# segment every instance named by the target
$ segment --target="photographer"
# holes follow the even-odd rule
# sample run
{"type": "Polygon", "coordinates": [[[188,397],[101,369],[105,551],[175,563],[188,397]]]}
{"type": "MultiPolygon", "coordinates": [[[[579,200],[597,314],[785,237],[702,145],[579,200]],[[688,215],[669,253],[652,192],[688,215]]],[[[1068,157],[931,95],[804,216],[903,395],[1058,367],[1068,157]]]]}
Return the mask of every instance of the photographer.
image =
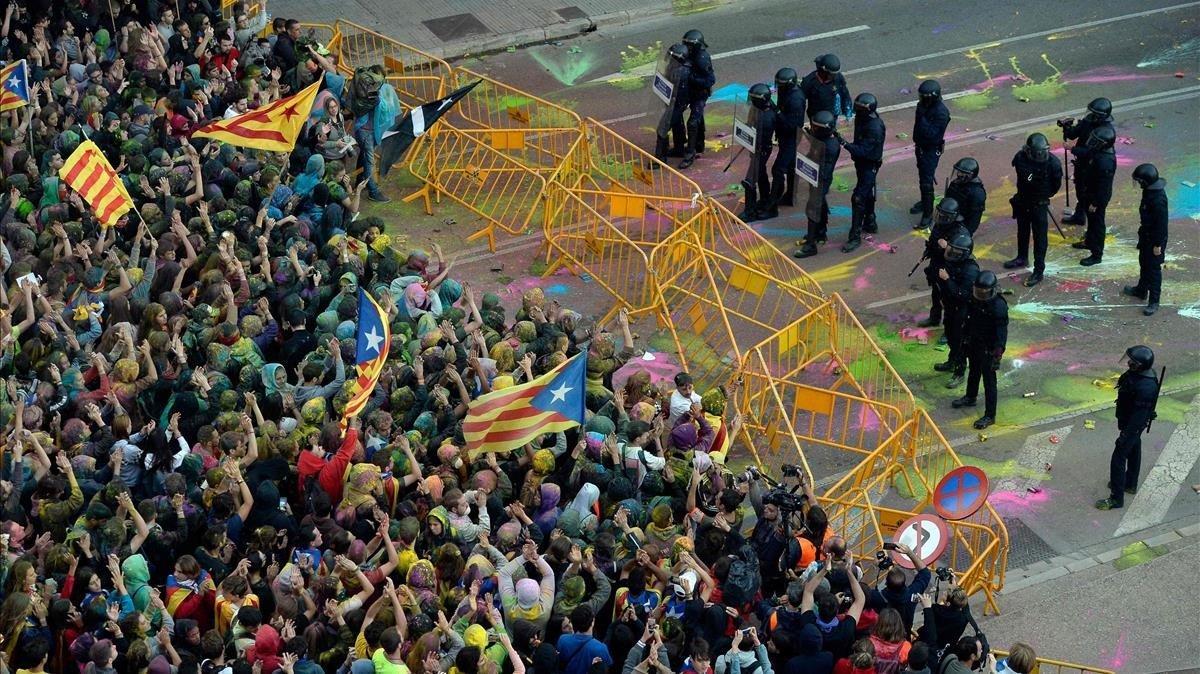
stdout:
{"type": "Polygon", "coordinates": [[[940,652],[947,646],[959,640],[968,625],[975,624],[970,612],[966,591],[954,584],[952,571],[950,574],[950,586],[945,602],[935,604],[936,590],[919,595],[919,599],[923,607],[924,625],[917,631],[920,640],[930,645],[936,652],[940,652]]]}
{"type": "Polygon", "coordinates": [[[715,674],[773,674],[773,669],[768,655],[766,646],[758,639],[756,628],[749,627],[736,630],[732,638],[730,650],[717,658],[715,665],[715,674]]]}
{"type": "MultiPolygon", "coordinates": [[[[924,593],[932,580],[932,574],[910,547],[902,544],[895,544],[893,549],[907,557],[914,566],[915,574],[911,583],[907,583],[907,576],[902,569],[894,565],[889,557],[884,557],[881,561],[881,568],[888,568],[883,588],[871,590],[868,604],[873,608],[889,607],[898,611],[902,617],[906,631],[911,631],[917,602],[917,596],[924,593]]],[[[885,544],[885,550],[889,547],[885,544]]]]}
{"type": "Polygon", "coordinates": [[[852,557],[848,552],[840,565],[848,578],[853,601],[843,615],[839,615],[839,600],[833,593],[823,592],[814,597],[823,580],[834,568],[834,560],[828,557],[820,568],[805,584],[802,602],[802,616],[801,620],[803,624],[815,624],[821,633],[823,641],[823,649],[832,653],[835,659],[848,656],[855,639],[857,626],[865,604],[865,595],[854,574],[852,557]]]}
{"type": "Polygon", "coordinates": [[[782,490],[772,490],[767,494],[763,479],[756,469],[752,468],[738,480],[749,480],[749,498],[757,519],[750,536],[750,540],[758,555],[764,595],[772,596],[782,593],[786,584],[784,552],[789,548],[785,517],[790,517],[795,510],[784,511],[782,507],[789,507],[786,502],[782,504],[777,500],[781,497],[789,497],[797,500],[796,507],[800,505],[796,497],[782,490]]]}

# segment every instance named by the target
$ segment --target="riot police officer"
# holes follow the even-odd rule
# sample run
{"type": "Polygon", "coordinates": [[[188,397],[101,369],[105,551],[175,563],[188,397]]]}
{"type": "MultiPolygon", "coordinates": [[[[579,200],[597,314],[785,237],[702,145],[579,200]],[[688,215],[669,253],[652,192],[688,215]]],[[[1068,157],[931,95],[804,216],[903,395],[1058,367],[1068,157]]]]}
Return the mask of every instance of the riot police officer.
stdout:
{"type": "Polygon", "coordinates": [[[777,116],[776,109],[771,99],[771,90],[768,84],[758,83],[748,89],[748,98],[753,108],[753,122],[755,130],[754,148],[746,174],[742,182],[745,198],[745,208],[738,216],[745,222],[773,218],[779,213],[771,197],[772,191],[767,167],[767,163],[773,148],[773,137],[776,131],[777,116]]]}
{"type": "Polygon", "coordinates": [[[1123,508],[1124,493],[1136,494],[1141,462],[1141,436],[1155,416],[1155,408],[1161,384],[1153,373],[1154,353],[1148,346],[1136,345],[1126,350],[1127,370],[1118,378],[1115,414],[1119,432],[1110,461],[1110,472],[1108,486],[1111,496],[1096,502],[1095,506],[1101,510],[1123,508]]]}
{"type": "MultiPolygon", "coordinates": [[[[668,157],[677,154],[681,156],[685,155],[688,144],[687,131],[684,122],[684,112],[689,102],[690,63],[687,50],[683,44],[677,43],[668,48],[668,54],[672,61],[674,86],[671,108],[666,111],[656,130],[656,140],[655,157],[660,161],[665,163],[668,157]],[[674,149],[668,152],[671,140],[668,135],[673,136],[674,149]]],[[[651,166],[657,167],[658,163],[651,166]]]]}
{"type": "Polygon", "coordinates": [[[925,244],[924,257],[930,261],[924,271],[928,284],[931,289],[931,306],[928,317],[917,323],[918,327],[935,327],[943,324],[943,313],[944,305],[941,292],[941,287],[938,282],[939,274],[945,263],[945,252],[950,242],[960,232],[966,232],[959,215],[959,204],[954,198],[946,197],[941,200],[937,206],[935,221],[925,244]]]}
{"type": "Polygon", "coordinates": [[[1048,246],[1048,232],[1049,200],[1062,186],[1062,166],[1060,161],[1050,153],[1049,143],[1043,134],[1036,133],[1029,135],[1024,147],[1013,156],[1012,165],[1016,170],[1017,192],[1010,200],[1018,227],[1017,246],[1018,251],[1016,257],[1003,263],[1004,269],[1014,269],[1027,266],[1028,262],[1029,239],[1031,234],[1034,242],[1034,268],[1032,273],[1024,282],[1025,287],[1033,287],[1042,280],[1045,268],[1045,257],[1048,246]]]}
{"type": "Polygon", "coordinates": [[[810,130],[819,143],[823,144],[823,153],[818,172],[818,185],[812,193],[820,201],[813,204],[811,196],[806,211],[808,219],[807,233],[802,247],[793,253],[794,257],[803,259],[817,254],[817,244],[826,242],[829,211],[827,196],[832,182],[835,165],[840,154],[840,146],[834,136],[836,117],[828,110],[820,110],[811,117],[810,130]]]}
{"type": "Polygon", "coordinates": [[[825,54],[814,59],[815,69],[801,80],[800,88],[807,102],[807,113],[810,120],[814,119],[817,112],[824,111],[830,112],[835,119],[839,116],[852,116],[851,100],[844,76],[840,72],[840,61],[835,54],[825,54]]]}
{"type": "Polygon", "coordinates": [[[775,161],[771,168],[773,187],[771,200],[777,205],[793,206],[796,177],[795,170],[798,134],[804,123],[806,104],[804,93],[799,88],[797,72],[793,68],[785,67],[777,71],[774,79],[777,92],[777,116],[776,120],[778,141],[778,149],[775,161]]]}
{"type": "Polygon", "coordinates": [[[997,407],[997,371],[1006,348],[1008,320],[1007,302],[997,293],[998,279],[992,271],[982,271],[974,281],[971,300],[968,307],[963,334],[963,341],[969,365],[966,394],[952,402],[952,408],[975,407],[979,384],[982,377],[985,393],[985,414],[974,422],[974,428],[981,430],[994,424],[997,407]]]}
{"type": "Polygon", "coordinates": [[[854,142],[849,144],[840,134],[835,134],[838,141],[847,151],[854,162],[856,181],[851,200],[852,209],[851,224],[846,244],[841,249],[843,253],[850,253],[861,245],[861,231],[872,233],[878,230],[873,219],[877,173],[882,164],[882,157],[886,128],[876,111],[877,99],[873,94],[864,92],[855,97],[854,142]]]}
{"type": "Polygon", "coordinates": [[[958,211],[964,227],[974,237],[986,206],[987,193],[979,177],[979,164],[973,157],[963,157],[954,164],[952,178],[946,189],[944,198],[954,199],[958,206],[958,211]]]}
{"type": "Polygon", "coordinates": [[[1143,191],[1139,208],[1140,225],[1138,231],[1138,243],[1140,276],[1137,286],[1124,286],[1123,294],[1149,301],[1143,312],[1147,316],[1153,315],[1159,308],[1162,278],[1162,265],[1164,260],[1168,234],[1168,200],[1165,190],[1165,180],[1161,178],[1155,165],[1146,163],[1138,166],[1133,170],[1133,179],[1143,191]]]}
{"type": "Polygon", "coordinates": [[[950,113],[941,98],[941,87],[937,81],[930,79],[922,82],[918,88],[919,98],[915,111],[915,118],[912,136],[918,172],[920,199],[910,210],[911,214],[921,213],[922,217],[915,229],[930,228],[934,202],[936,181],[935,173],[944,147],[944,135],[950,119],[950,113]]]}
{"type": "Polygon", "coordinates": [[[1102,260],[1106,229],[1105,220],[1106,208],[1112,194],[1112,185],[1117,164],[1113,147],[1116,136],[1111,126],[1102,125],[1095,128],[1086,140],[1087,153],[1076,160],[1076,186],[1087,194],[1086,205],[1080,204],[1079,212],[1085,211],[1087,226],[1084,239],[1071,245],[1075,248],[1088,250],[1090,255],[1080,260],[1080,265],[1089,266],[1097,264],[1102,260]]]}
{"type": "Polygon", "coordinates": [[[1087,114],[1077,122],[1072,118],[1060,119],[1057,123],[1061,127],[1064,141],[1077,141],[1071,150],[1077,170],[1074,177],[1077,201],[1076,208],[1070,217],[1063,220],[1063,224],[1082,225],[1086,222],[1085,212],[1092,201],[1089,185],[1078,170],[1079,164],[1087,158],[1091,151],[1085,143],[1095,129],[1105,127],[1114,133],[1111,100],[1102,97],[1092,100],[1087,107],[1087,114]]]}
{"type": "Polygon", "coordinates": [[[714,69],[703,36],[699,30],[692,29],[686,32],[682,39],[683,45],[687,48],[690,67],[687,105],[689,109],[687,124],[688,145],[679,168],[686,169],[694,163],[695,155],[704,153],[705,133],[705,123],[704,116],[706,103],[716,82],[714,69]]]}
{"type": "Polygon", "coordinates": [[[937,281],[940,291],[945,318],[945,330],[949,352],[948,361],[934,365],[936,371],[953,373],[945,387],[956,388],[963,383],[967,360],[963,345],[963,335],[968,309],[973,292],[973,285],[980,273],[978,265],[972,255],[973,243],[972,236],[963,229],[959,229],[948,243],[944,253],[945,262],[938,271],[937,281]]]}

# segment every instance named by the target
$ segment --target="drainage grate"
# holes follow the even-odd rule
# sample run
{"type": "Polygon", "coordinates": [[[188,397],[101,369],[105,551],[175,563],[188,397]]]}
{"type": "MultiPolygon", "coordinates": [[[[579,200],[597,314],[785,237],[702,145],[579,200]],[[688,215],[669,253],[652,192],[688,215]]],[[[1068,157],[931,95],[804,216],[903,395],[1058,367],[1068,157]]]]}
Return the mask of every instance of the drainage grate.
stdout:
{"type": "Polygon", "coordinates": [[[445,42],[450,42],[477,35],[492,33],[474,14],[464,13],[423,21],[422,23],[441,40],[445,42]]]}
{"type": "Polygon", "coordinates": [[[564,20],[568,21],[587,18],[587,13],[577,6],[568,6],[554,11],[564,20]]]}
{"type": "Polygon", "coordinates": [[[1003,521],[1007,528],[1009,536],[1010,548],[1008,558],[1008,569],[1023,568],[1041,561],[1048,560],[1060,554],[1022,521],[1016,518],[1004,518],[1003,521]]]}

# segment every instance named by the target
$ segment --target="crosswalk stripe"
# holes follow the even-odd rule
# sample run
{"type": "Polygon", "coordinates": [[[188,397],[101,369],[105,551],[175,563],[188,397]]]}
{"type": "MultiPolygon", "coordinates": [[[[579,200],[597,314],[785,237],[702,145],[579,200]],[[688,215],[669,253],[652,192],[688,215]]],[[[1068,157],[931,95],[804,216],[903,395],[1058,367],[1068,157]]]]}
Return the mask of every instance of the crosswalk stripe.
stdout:
{"type": "MultiPolygon", "coordinates": [[[[1046,465],[1053,463],[1059,447],[1071,432],[1074,426],[1069,425],[1028,436],[1015,461],[1023,468],[1039,471],[1043,471],[1046,465]],[[1059,439],[1057,443],[1050,440],[1055,436],[1059,439]]],[[[1029,488],[1034,487],[1040,483],[1039,479],[1018,474],[997,480],[991,487],[991,493],[1011,492],[1023,498],[1029,488]]]]}
{"type": "Polygon", "coordinates": [[[1127,508],[1113,536],[1117,537],[1153,526],[1161,522],[1184,486],[1189,473],[1200,457],[1200,395],[1191,402],[1183,420],[1174,430],[1155,464],[1139,487],[1137,494],[1127,508]]]}

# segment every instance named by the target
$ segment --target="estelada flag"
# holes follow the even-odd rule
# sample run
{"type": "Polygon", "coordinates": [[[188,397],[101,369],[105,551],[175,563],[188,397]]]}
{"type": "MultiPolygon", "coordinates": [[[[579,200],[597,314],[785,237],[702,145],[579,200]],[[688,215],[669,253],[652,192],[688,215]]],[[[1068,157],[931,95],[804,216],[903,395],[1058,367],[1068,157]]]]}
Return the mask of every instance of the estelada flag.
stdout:
{"type": "Polygon", "coordinates": [[[545,433],[563,431],[585,422],[585,379],[587,367],[586,352],[577,355],[554,369],[527,383],[491,392],[479,397],[470,404],[463,425],[463,433],[471,459],[488,452],[506,452],[530,442],[545,433]]]}
{"type": "Polygon", "coordinates": [[[358,415],[368,402],[386,362],[390,347],[391,335],[387,314],[368,292],[360,288],[359,294],[356,354],[357,377],[353,385],[353,393],[346,405],[341,425],[344,429],[349,419],[358,415]]]}
{"type": "Polygon", "coordinates": [[[84,140],[65,161],[58,173],[59,177],[87,201],[99,221],[106,226],[113,226],[118,219],[133,207],[133,202],[123,183],[107,159],[96,145],[91,140],[84,140]]]}
{"type": "Polygon", "coordinates": [[[379,168],[381,177],[385,177],[392,167],[412,144],[418,138],[426,133],[440,117],[474,89],[483,80],[478,80],[454,91],[442,98],[415,107],[406,112],[382,137],[379,145],[380,153],[380,161],[379,168]]]}
{"type": "Polygon", "coordinates": [[[11,63],[0,70],[0,111],[6,111],[27,105],[30,99],[28,81],[28,71],[26,60],[22,60],[11,63]]]}
{"type": "Polygon", "coordinates": [[[298,135],[308,119],[322,80],[320,78],[301,92],[231,118],[216,121],[197,130],[192,136],[209,138],[237,146],[277,152],[288,152],[293,149],[298,135]]]}

